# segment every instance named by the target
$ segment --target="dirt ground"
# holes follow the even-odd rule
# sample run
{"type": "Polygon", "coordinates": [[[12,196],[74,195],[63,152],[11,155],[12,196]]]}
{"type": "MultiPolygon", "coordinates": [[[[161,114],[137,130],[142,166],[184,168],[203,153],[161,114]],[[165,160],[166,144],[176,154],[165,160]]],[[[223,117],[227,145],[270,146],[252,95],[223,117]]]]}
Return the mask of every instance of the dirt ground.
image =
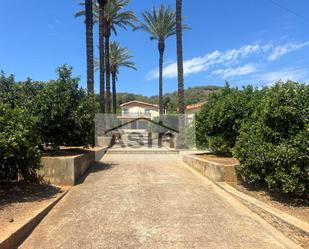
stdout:
{"type": "Polygon", "coordinates": [[[56,198],[65,190],[55,186],[44,184],[33,183],[25,182],[0,182],[0,241],[1,241],[14,232],[22,225],[27,221],[33,217],[52,202],[56,198]]]}
{"type": "Polygon", "coordinates": [[[258,188],[254,188],[247,186],[244,184],[239,184],[234,186],[237,190],[242,192],[267,204],[271,206],[289,214],[301,220],[309,223],[309,199],[303,198],[299,198],[281,195],[274,193],[272,193],[264,189],[258,188]]]}

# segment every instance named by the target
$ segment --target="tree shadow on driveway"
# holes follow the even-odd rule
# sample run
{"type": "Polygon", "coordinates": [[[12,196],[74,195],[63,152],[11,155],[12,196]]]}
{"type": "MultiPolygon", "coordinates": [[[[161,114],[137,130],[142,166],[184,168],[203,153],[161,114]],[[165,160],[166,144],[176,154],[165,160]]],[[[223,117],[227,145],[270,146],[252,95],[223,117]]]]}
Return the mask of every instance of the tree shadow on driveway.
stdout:
{"type": "Polygon", "coordinates": [[[119,165],[117,164],[113,164],[100,162],[96,162],[95,164],[90,167],[82,177],[78,180],[77,185],[83,184],[85,180],[92,174],[94,174],[103,171],[107,171],[113,168],[113,167],[119,165]]]}

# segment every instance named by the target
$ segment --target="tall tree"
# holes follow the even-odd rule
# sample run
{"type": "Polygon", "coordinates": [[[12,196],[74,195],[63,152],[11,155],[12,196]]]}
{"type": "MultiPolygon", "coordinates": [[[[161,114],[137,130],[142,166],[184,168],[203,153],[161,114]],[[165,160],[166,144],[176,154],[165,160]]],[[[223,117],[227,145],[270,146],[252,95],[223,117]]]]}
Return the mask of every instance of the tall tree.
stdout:
{"type": "Polygon", "coordinates": [[[177,47],[177,55],[178,75],[178,103],[179,113],[181,114],[185,114],[185,110],[184,89],[184,81],[183,60],[183,50],[182,29],[182,0],[176,0],[176,27],[177,47]]]}
{"type": "Polygon", "coordinates": [[[106,108],[108,113],[112,112],[111,111],[111,101],[110,80],[111,72],[109,54],[111,32],[113,31],[116,36],[117,34],[116,27],[120,27],[126,29],[127,26],[135,27],[134,23],[137,19],[135,15],[132,11],[123,11],[123,8],[129,4],[131,0],[110,0],[106,6],[105,15],[105,21],[106,27],[104,35],[105,43],[105,51],[106,73],[106,108]]]}
{"type": "Polygon", "coordinates": [[[106,113],[105,104],[105,76],[105,63],[104,38],[104,34],[106,29],[105,12],[105,8],[108,3],[108,0],[98,0],[98,7],[96,8],[98,13],[95,15],[98,17],[99,27],[99,48],[100,68],[100,108],[102,113],[106,113]]]}
{"type": "MultiPolygon", "coordinates": [[[[94,5],[93,11],[94,21],[99,23],[99,32],[100,40],[99,44],[100,54],[101,68],[105,64],[106,79],[104,76],[104,70],[100,70],[100,81],[101,95],[103,97],[105,82],[106,84],[106,97],[105,99],[102,97],[101,108],[107,107],[105,109],[106,113],[111,113],[111,102],[110,79],[111,75],[109,61],[109,47],[111,32],[113,32],[116,36],[117,34],[116,28],[119,27],[125,29],[129,26],[133,28],[135,27],[134,23],[138,20],[132,11],[123,11],[123,8],[127,6],[130,2],[130,0],[97,0],[94,5]],[[103,103],[104,99],[106,103],[103,103]]],[[[77,16],[86,14],[84,11],[81,11],[75,15],[77,16]]]]}
{"type": "Polygon", "coordinates": [[[144,30],[150,34],[150,40],[158,40],[159,60],[159,105],[160,115],[164,114],[163,93],[163,64],[165,48],[165,42],[167,38],[176,34],[176,14],[174,10],[169,7],[167,8],[162,5],[159,8],[153,7],[152,11],[145,11],[142,15],[143,20],[137,28],[144,30]]]}
{"type": "Polygon", "coordinates": [[[80,4],[84,6],[84,10],[75,14],[75,17],[82,16],[80,15],[85,15],[86,36],[86,46],[87,66],[87,86],[88,92],[93,93],[94,91],[94,57],[93,52],[94,54],[93,43],[93,1],[91,0],[84,0],[86,1],[80,4]]]}
{"type": "Polygon", "coordinates": [[[130,55],[130,52],[126,47],[121,47],[119,43],[113,41],[110,45],[110,66],[112,78],[112,82],[113,108],[113,113],[115,114],[117,110],[117,100],[116,83],[118,79],[119,68],[121,67],[125,67],[137,70],[135,63],[130,59],[134,58],[130,55]]]}
{"type": "MultiPolygon", "coordinates": [[[[110,45],[110,66],[112,78],[112,91],[113,113],[115,114],[117,110],[117,97],[116,84],[118,79],[119,69],[122,67],[124,67],[132,69],[137,70],[136,65],[133,61],[130,60],[134,57],[132,57],[129,50],[125,47],[121,47],[119,43],[114,41],[110,45]]],[[[97,59],[95,62],[95,69],[99,69],[99,62],[97,59]]]]}
{"type": "Polygon", "coordinates": [[[184,118],[185,112],[185,106],[184,85],[184,81],[183,60],[183,50],[182,29],[182,0],[176,0],[176,26],[177,48],[177,55],[178,77],[178,100],[179,120],[179,131],[178,142],[177,140],[178,147],[182,147],[184,144],[184,134],[185,116],[184,118]]]}

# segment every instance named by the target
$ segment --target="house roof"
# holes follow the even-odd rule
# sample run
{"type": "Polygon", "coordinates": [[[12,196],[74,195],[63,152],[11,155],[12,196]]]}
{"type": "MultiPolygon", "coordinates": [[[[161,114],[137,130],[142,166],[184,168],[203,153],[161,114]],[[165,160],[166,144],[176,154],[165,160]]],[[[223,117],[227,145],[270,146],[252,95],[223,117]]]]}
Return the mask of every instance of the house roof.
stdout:
{"type": "Polygon", "coordinates": [[[134,100],[126,103],[121,104],[120,107],[123,107],[133,105],[138,105],[147,106],[155,108],[159,108],[159,106],[158,105],[145,102],[134,100]]]}
{"type": "Polygon", "coordinates": [[[205,100],[204,102],[196,103],[197,104],[188,105],[186,108],[187,111],[190,110],[201,108],[206,102],[205,100]]]}

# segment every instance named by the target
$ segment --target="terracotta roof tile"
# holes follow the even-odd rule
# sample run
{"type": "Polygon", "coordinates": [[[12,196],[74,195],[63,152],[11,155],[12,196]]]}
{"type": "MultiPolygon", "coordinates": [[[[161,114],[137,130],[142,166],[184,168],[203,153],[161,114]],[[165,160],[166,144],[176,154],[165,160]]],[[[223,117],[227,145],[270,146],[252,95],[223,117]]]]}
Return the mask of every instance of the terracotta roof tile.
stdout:
{"type": "Polygon", "coordinates": [[[189,104],[186,108],[186,110],[190,110],[200,108],[206,103],[206,101],[204,102],[197,103],[190,105],[189,104]]]}

